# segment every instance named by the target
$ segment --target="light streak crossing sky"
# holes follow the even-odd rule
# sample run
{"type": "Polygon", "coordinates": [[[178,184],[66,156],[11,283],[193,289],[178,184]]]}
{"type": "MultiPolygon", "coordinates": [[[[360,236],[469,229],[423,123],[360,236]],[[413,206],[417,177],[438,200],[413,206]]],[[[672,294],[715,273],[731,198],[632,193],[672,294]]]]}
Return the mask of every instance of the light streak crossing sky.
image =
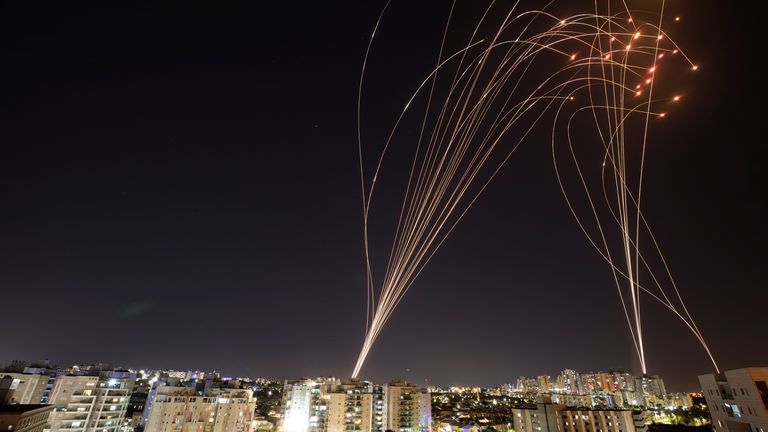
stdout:
{"type": "Polygon", "coordinates": [[[386,5],[374,27],[361,72],[358,99],[358,134],[368,300],[365,337],[351,377],[356,378],[381,331],[411,286],[465,215],[521,144],[542,145],[543,141],[532,139],[534,129],[550,128],[552,161],[565,202],[588,241],[609,266],[643,374],[647,369],[641,307],[643,297],[654,299],[678,317],[700,343],[717,370],[716,362],[685,304],[659,244],[641,210],[646,156],[655,121],[666,121],[667,111],[681,101],[682,96],[657,89],[657,80],[675,78],[699,69],[664,31],[665,25],[677,25],[679,18],[665,17],[663,0],[651,19],[634,15],[626,2],[586,2],[591,11],[566,17],[554,15],[554,1],[544,10],[528,10],[518,3],[501,14],[492,2],[459,49],[447,49],[455,3],[451,7],[434,68],[421,82],[405,103],[379,151],[371,152],[362,137],[361,115],[365,73],[375,36],[390,4],[386,5]],[[387,257],[381,269],[375,264],[369,235],[374,196],[381,177],[408,171],[391,245],[375,255],[387,257]],[[389,166],[388,152],[396,145],[407,145],[413,157],[408,166],[389,166]],[[404,143],[397,131],[407,119],[419,121],[418,137],[404,143]]]}

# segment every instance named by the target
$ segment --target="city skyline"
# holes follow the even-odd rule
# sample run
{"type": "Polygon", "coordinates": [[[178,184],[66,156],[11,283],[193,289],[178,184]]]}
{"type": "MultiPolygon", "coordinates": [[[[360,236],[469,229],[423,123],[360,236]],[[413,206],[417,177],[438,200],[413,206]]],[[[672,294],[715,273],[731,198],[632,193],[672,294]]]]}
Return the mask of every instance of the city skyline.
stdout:
{"type": "MultiPolygon", "coordinates": [[[[285,5],[159,9],[59,6],[43,10],[21,5],[5,6],[3,37],[11,44],[2,86],[6,97],[0,122],[0,199],[5,210],[0,216],[0,300],[7,323],[1,332],[0,364],[16,359],[52,358],[70,364],[97,360],[116,364],[228,370],[234,375],[262,374],[275,377],[331,375],[347,378],[364,336],[365,298],[355,134],[357,80],[368,39],[383,4],[309,5],[296,11],[285,5]]],[[[524,145],[421,276],[374,346],[361,378],[485,386],[571,367],[577,370],[639,369],[609,272],[580,235],[553,179],[546,148],[524,145]]],[[[709,6],[686,0],[668,6],[670,15],[682,18],[670,32],[702,68],[678,83],[685,96],[661,126],[653,126],[644,205],[690,309],[723,369],[757,366],[768,356],[768,346],[749,343],[764,336],[763,310],[768,297],[760,276],[766,232],[759,122],[763,110],[755,68],[746,60],[756,41],[736,36],[750,15],[733,5],[709,6]]],[[[435,60],[422,54],[435,51],[449,9],[443,1],[416,5],[392,4],[372,52],[365,129],[373,140],[384,133],[403,99],[435,60]]],[[[647,301],[648,374],[663,376],[670,387],[694,390],[698,376],[712,372],[705,354],[678,321],[659,306],[647,301]]],[[[460,2],[457,13],[472,18],[481,9],[460,2]]],[[[381,201],[395,201],[399,195],[385,192],[381,201]]]]}
{"type": "MultiPolygon", "coordinates": [[[[194,377],[198,374],[213,375],[223,380],[238,380],[242,378],[265,380],[279,382],[298,379],[314,379],[318,377],[340,380],[345,380],[349,377],[337,376],[330,374],[302,374],[295,376],[269,376],[261,374],[235,374],[217,369],[206,369],[197,367],[183,368],[165,367],[161,368],[151,367],[138,367],[134,365],[114,364],[106,362],[86,362],[74,364],[62,364],[50,359],[27,360],[23,359],[16,359],[5,364],[0,363],[0,370],[6,369],[12,370],[16,373],[38,373],[42,370],[53,371],[63,371],[74,370],[80,372],[110,370],[130,372],[140,375],[151,375],[155,373],[166,373],[172,376],[194,377]]],[[[536,389],[537,392],[547,393],[551,391],[557,393],[583,394],[568,386],[557,387],[561,380],[567,381],[569,373],[574,377],[589,377],[592,381],[597,374],[616,374],[633,377],[638,379],[644,377],[619,367],[613,369],[599,370],[595,369],[587,370],[576,370],[569,368],[563,368],[553,372],[543,372],[529,376],[513,374],[505,381],[486,386],[469,383],[437,383],[426,381],[407,380],[400,376],[390,377],[385,381],[402,380],[426,387],[442,389],[451,388],[482,388],[492,389],[513,388],[523,393],[530,391],[525,388],[528,382],[539,382],[544,377],[550,386],[546,389],[536,389]]],[[[698,392],[702,389],[672,389],[673,392],[698,392]]],[[[657,375],[646,375],[653,378],[664,378],[657,375]]],[[[579,389],[581,385],[581,378],[570,378],[579,380],[579,389]]],[[[364,378],[358,381],[372,381],[364,378]]]]}

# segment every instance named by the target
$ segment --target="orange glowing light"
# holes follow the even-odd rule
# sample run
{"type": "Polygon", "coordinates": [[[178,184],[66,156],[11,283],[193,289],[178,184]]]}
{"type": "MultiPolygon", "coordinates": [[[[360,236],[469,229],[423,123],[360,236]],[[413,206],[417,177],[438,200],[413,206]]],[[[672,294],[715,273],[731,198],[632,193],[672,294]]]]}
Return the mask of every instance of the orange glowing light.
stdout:
{"type": "Polygon", "coordinates": [[[675,96],[673,99],[673,101],[678,101],[680,100],[680,96],[675,96]]]}
{"type": "Polygon", "coordinates": [[[659,116],[661,118],[665,117],[666,113],[660,113],[659,116]]]}
{"type": "Polygon", "coordinates": [[[572,54],[570,58],[571,60],[575,60],[576,59],[576,55],[574,54],[572,54]]]}
{"type": "Polygon", "coordinates": [[[679,17],[675,17],[675,21],[680,21],[680,17],[678,16],[679,17]]]}
{"type": "Polygon", "coordinates": [[[640,32],[637,32],[636,34],[635,32],[634,39],[638,39],[640,35],[640,32]]]}
{"type": "Polygon", "coordinates": [[[699,66],[695,65],[693,67],[692,65],[692,70],[696,71],[698,68],[698,67],[699,66]]]}

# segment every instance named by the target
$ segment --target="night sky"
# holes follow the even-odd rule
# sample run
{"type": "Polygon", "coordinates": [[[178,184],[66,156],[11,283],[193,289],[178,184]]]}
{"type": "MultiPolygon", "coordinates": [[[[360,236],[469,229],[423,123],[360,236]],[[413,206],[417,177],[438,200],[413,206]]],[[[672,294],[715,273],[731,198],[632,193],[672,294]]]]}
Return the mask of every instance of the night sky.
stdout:
{"type": "MultiPolygon", "coordinates": [[[[358,76],[367,40],[383,3],[353,1],[164,7],[37,5],[33,2],[4,2],[0,8],[0,313],[0,360],[49,358],[60,364],[106,362],[131,367],[219,370],[227,375],[249,374],[285,379],[329,373],[346,378],[352,370],[363,336],[365,296],[355,118],[358,76]]],[[[498,385],[516,378],[571,368],[586,371],[622,367],[638,372],[631,343],[608,268],[587,243],[562,200],[551,164],[548,143],[533,142],[524,145],[414,285],[377,342],[361,375],[381,382],[396,377],[439,385],[498,385]]],[[[758,20],[741,2],[667,1],[670,14],[684,18],[671,33],[702,68],[685,79],[686,99],[662,125],[653,126],[643,207],[662,245],[692,313],[724,369],[768,364],[768,292],[764,283],[766,228],[765,96],[758,20]]],[[[364,102],[365,135],[374,142],[381,139],[408,95],[432,65],[450,3],[395,1],[384,21],[372,55],[370,79],[364,102]]],[[[647,301],[645,324],[650,372],[662,376],[672,390],[696,390],[696,376],[712,369],[693,337],[667,311],[647,301]]],[[[458,30],[471,25],[480,6],[460,6],[458,30]]],[[[578,10],[577,1],[562,1],[565,13],[578,10]]],[[[638,8],[656,8],[657,1],[641,0],[638,8]]]]}

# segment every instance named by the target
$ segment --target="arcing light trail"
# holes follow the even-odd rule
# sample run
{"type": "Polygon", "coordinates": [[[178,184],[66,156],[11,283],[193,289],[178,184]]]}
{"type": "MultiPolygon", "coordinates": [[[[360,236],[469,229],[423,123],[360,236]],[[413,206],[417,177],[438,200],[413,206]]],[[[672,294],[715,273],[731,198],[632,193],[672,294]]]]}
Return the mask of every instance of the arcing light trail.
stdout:
{"type": "MultiPolygon", "coordinates": [[[[364,76],[373,35],[366,51],[358,97],[358,133],[368,300],[365,338],[352,375],[356,378],[381,331],[406,292],[491,181],[534,128],[551,121],[551,149],[556,176],[568,207],[591,245],[609,265],[643,374],[647,371],[641,315],[641,295],[657,300],[679,318],[698,340],[717,369],[714,357],[685,305],[660,247],[640,209],[646,151],[651,122],[663,119],[670,105],[679,101],[680,95],[665,95],[654,89],[661,68],[673,70],[682,63],[689,71],[698,69],[664,32],[663,0],[654,23],[638,21],[623,0],[613,12],[611,0],[594,4],[594,11],[561,18],[542,10],[520,10],[520,1],[499,17],[501,24],[490,26],[494,4],[489,5],[463,47],[446,54],[446,42],[453,9],[452,5],[435,67],[409,97],[379,152],[367,161],[360,131],[360,111],[364,76]],[[397,143],[396,131],[408,114],[421,112],[415,106],[425,107],[418,116],[419,136],[408,144],[412,151],[409,174],[387,260],[380,280],[375,279],[369,240],[370,215],[377,181],[385,172],[387,152],[397,143]],[[594,138],[578,144],[571,135],[578,122],[594,125],[594,138]],[[589,156],[589,150],[597,149],[600,158],[589,156]]],[[[374,36],[382,20],[383,11],[373,31],[374,36]]]]}

